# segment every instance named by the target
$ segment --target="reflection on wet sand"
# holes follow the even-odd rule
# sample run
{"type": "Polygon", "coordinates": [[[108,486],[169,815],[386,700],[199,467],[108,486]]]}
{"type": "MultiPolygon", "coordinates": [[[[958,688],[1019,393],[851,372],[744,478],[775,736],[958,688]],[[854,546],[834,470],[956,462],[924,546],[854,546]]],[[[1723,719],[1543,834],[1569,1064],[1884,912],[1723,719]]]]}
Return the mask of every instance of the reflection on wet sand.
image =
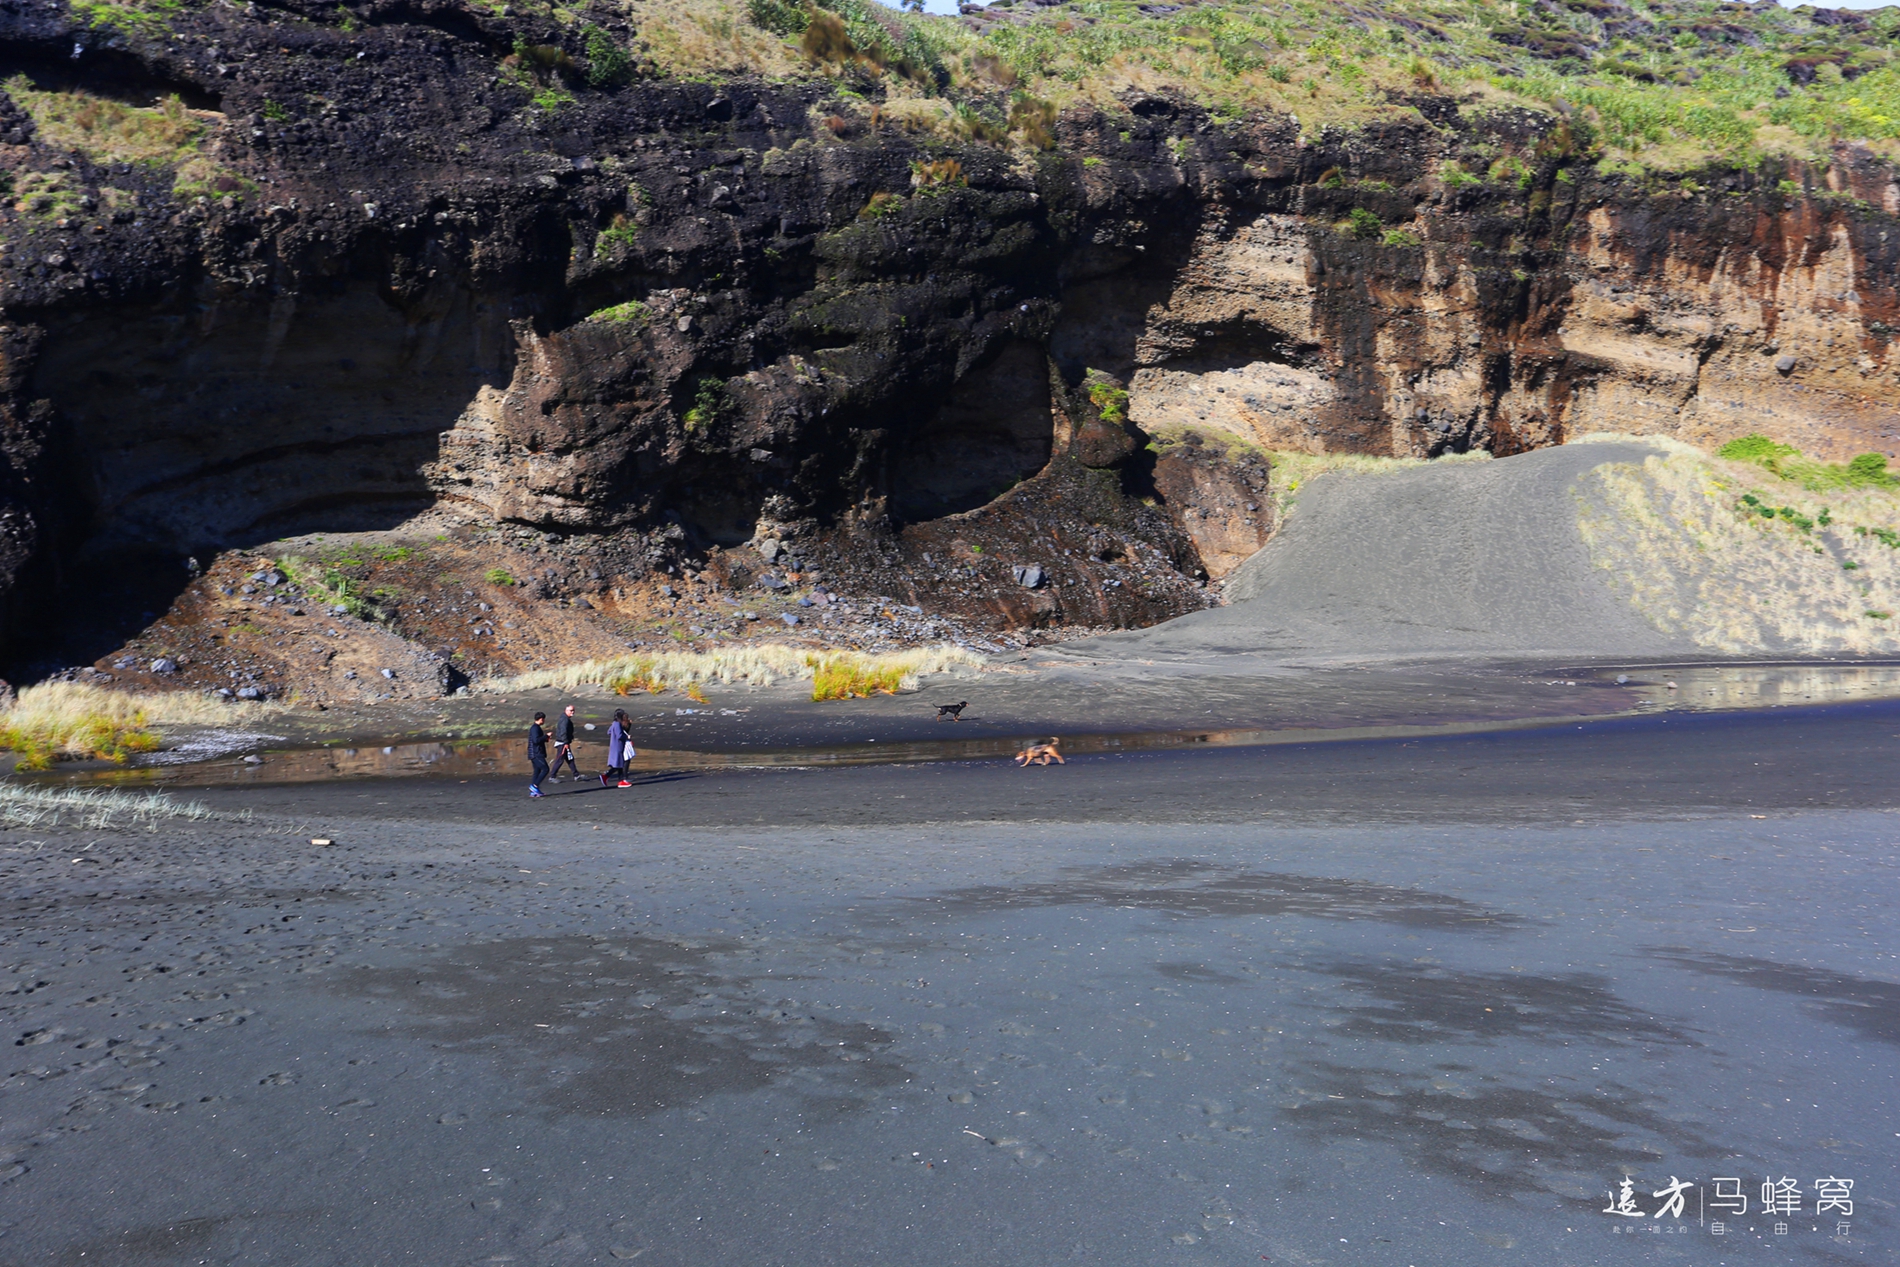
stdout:
{"type": "MultiPolygon", "coordinates": [[[[1241,728],[1163,729],[1061,735],[1062,750],[1070,756],[1199,748],[1246,747],[1477,734],[1654,713],[1730,711],[1900,698],[1900,664],[1761,663],[1757,664],[1600,666],[1521,671],[1534,682],[1544,673],[1561,679],[1545,685],[1606,687],[1558,714],[1541,705],[1518,717],[1464,718],[1427,724],[1287,725],[1241,728]]],[[[528,773],[522,740],[481,739],[279,749],[237,758],[228,748],[212,760],[180,761],[175,750],[134,768],[79,769],[53,776],[68,782],[199,786],[294,783],[423,775],[459,779],[528,773]]],[[[643,773],[993,760],[1012,757],[1027,744],[1046,741],[1049,731],[987,735],[963,738],[784,746],[734,744],[701,750],[643,747],[632,768],[643,773]]]]}
{"type": "Polygon", "coordinates": [[[1639,694],[1645,709],[1663,708],[1690,711],[1722,711],[1836,703],[1900,697],[1900,665],[1890,664],[1761,664],[1647,666],[1615,671],[1596,671],[1596,676],[1628,675],[1628,686],[1639,694]]]}

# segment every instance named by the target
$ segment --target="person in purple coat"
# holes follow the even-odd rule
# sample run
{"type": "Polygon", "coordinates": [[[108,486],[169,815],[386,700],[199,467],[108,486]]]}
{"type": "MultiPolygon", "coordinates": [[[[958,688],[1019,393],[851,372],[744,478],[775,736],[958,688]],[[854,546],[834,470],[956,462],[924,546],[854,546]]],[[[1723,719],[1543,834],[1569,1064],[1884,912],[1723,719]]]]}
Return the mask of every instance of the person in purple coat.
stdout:
{"type": "Polygon", "coordinates": [[[633,786],[627,777],[629,756],[633,753],[629,731],[630,720],[624,710],[616,710],[609,727],[608,738],[608,768],[600,775],[603,787],[610,786],[610,780],[617,780],[617,787],[626,788],[633,786]]]}

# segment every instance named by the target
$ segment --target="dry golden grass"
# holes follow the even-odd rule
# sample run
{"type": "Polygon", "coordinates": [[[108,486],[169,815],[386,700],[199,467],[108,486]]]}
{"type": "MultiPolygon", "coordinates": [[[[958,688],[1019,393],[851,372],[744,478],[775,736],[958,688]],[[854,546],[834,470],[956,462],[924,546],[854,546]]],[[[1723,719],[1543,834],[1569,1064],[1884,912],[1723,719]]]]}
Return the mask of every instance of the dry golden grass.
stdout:
{"type": "Polygon", "coordinates": [[[678,690],[704,703],[703,687],[713,683],[768,686],[779,680],[809,680],[815,677],[820,663],[848,664],[880,681],[893,677],[901,690],[915,689],[920,677],[961,668],[980,668],[984,661],[976,653],[948,644],[902,652],[867,655],[848,653],[821,656],[805,648],[774,644],[708,652],[679,652],[617,657],[528,673],[486,683],[480,689],[498,694],[542,688],[569,690],[596,685],[627,695],[639,690],[657,694],[669,689],[678,690]]]}
{"type": "Polygon", "coordinates": [[[1480,451],[1463,454],[1450,454],[1435,458],[1399,458],[1340,453],[1314,454],[1287,451],[1266,453],[1272,466],[1271,485],[1276,495],[1289,495],[1314,478],[1331,473],[1378,475],[1428,465],[1489,461],[1491,454],[1480,451]]]}
{"type": "Polygon", "coordinates": [[[625,9],[649,47],[649,55],[666,70],[681,75],[702,75],[709,71],[749,72],[776,78],[807,77],[817,73],[809,62],[781,37],[760,29],[747,18],[744,4],[723,0],[632,0],[625,9]]]}
{"type": "Polygon", "coordinates": [[[282,710],[281,704],[234,705],[196,692],[171,692],[137,695],[74,682],[50,682],[23,688],[14,707],[0,717],[0,747],[18,753],[20,769],[45,769],[61,757],[88,758],[101,757],[122,762],[137,753],[154,751],[161,737],[150,728],[160,725],[228,725],[239,719],[282,710]]]}
{"type": "Polygon", "coordinates": [[[1900,545],[1900,490],[1866,487],[1812,492],[1749,463],[1721,460],[1681,443],[1644,439],[1667,450],[1640,463],[1603,465],[1577,486],[1580,529],[1594,564],[1610,572],[1638,611],[1666,632],[1683,634],[1711,651],[1738,654],[1793,652],[1891,654],[1900,650],[1900,550],[1883,542],[1881,534],[1900,545]],[[1801,519],[1766,517],[1744,495],[1773,510],[1787,509],[1801,519]]]}
{"type": "Polygon", "coordinates": [[[845,655],[841,656],[812,657],[813,679],[813,700],[817,702],[869,697],[874,694],[894,695],[905,689],[916,689],[916,676],[897,663],[874,663],[861,656],[845,655]]]}

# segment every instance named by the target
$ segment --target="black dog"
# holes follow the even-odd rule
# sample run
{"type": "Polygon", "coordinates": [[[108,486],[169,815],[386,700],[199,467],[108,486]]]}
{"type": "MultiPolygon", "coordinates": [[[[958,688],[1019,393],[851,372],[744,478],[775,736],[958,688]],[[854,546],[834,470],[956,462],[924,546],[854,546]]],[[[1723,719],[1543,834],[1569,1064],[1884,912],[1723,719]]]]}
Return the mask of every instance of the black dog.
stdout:
{"type": "Polygon", "coordinates": [[[967,706],[967,701],[954,704],[937,705],[937,720],[949,719],[955,721],[960,721],[960,714],[967,706]]]}

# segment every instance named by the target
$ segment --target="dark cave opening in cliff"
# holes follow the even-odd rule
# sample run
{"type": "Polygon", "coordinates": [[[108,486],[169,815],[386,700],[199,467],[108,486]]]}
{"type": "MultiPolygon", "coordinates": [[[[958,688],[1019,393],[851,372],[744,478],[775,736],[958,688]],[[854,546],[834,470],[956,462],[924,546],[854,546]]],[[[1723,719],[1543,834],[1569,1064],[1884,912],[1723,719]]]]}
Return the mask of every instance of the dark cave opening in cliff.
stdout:
{"type": "Polygon", "coordinates": [[[465,290],[448,290],[426,305],[400,310],[372,286],[355,285],[315,294],[229,300],[211,294],[137,310],[82,310],[46,316],[30,391],[51,404],[58,489],[45,526],[59,548],[34,577],[38,601],[19,614],[13,647],[18,662],[83,664],[109,652],[167,608],[188,581],[187,558],[206,562],[221,550],[250,549],[294,534],[383,530],[399,525],[435,502],[422,468],[439,454],[440,438],[484,385],[506,385],[512,372],[514,344],[504,315],[465,290]]]}
{"type": "Polygon", "coordinates": [[[1039,344],[1014,340],[987,362],[963,376],[937,410],[915,428],[895,427],[890,476],[892,509],[900,522],[913,523],[977,509],[1045,467],[1053,445],[1053,423],[1046,353],[1039,344]]]}

